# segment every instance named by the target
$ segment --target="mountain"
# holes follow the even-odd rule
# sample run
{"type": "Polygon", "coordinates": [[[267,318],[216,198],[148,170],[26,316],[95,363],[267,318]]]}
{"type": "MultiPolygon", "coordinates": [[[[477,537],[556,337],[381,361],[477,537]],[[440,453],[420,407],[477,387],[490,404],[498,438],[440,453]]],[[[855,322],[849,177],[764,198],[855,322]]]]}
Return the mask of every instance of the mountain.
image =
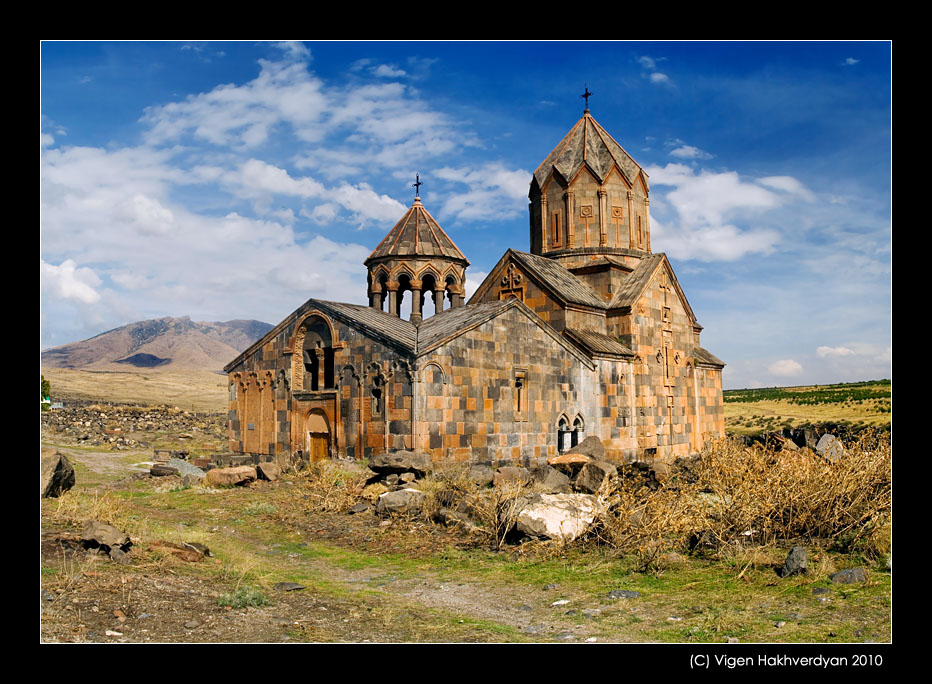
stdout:
{"type": "Polygon", "coordinates": [[[123,371],[142,368],[180,370],[192,369],[219,370],[272,328],[270,324],[253,320],[235,320],[223,322],[194,322],[187,316],[179,318],[164,318],[137,322],[108,331],[86,340],[48,349],[41,353],[42,368],[54,368],[123,371]]]}

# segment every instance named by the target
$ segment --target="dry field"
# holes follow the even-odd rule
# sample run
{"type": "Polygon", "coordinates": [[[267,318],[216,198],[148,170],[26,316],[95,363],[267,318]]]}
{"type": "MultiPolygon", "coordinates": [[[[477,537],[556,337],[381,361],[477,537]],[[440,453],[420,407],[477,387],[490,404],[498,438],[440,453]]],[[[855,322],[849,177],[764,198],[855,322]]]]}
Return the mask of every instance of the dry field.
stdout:
{"type": "Polygon", "coordinates": [[[149,405],[167,405],[195,411],[224,411],[228,408],[227,399],[228,395],[226,374],[210,371],[166,371],[152,370],[129,372],[46,369],[41,372],[51,385],[53,401],[83,400],[124,404],[149,405]]]}

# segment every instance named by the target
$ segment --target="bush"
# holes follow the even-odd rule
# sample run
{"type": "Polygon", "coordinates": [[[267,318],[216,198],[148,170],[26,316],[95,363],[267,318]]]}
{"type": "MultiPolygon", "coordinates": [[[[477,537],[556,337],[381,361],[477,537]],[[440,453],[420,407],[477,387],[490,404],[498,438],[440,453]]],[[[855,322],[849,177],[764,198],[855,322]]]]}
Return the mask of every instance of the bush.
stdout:
{"type": "Polygon", "coordinates": [[[259,607],[271,604],[261,590],[248,586],[243,586],[236,589],[234,592],[221,594],[218,600],[218,606],[229,606],[236,609],[248,607],[259,607]]]}

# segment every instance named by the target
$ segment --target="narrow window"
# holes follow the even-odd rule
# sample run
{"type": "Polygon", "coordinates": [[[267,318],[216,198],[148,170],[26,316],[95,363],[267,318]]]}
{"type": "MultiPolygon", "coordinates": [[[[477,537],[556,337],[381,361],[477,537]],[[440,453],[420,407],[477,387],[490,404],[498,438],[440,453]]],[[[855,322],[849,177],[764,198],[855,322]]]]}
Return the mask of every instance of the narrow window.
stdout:
{"type": "Polygon", "coordinates": [[[516,421],[527,421],[528,403],[527,373],[526,369],[516,369],[514,379],[514,412],[516,421]]]}
{"type": "Polygon", "coordinates": [[[555,211],[552,215],[552,225],[553,243],[555,246],[559,246],[561,242],[560,221],[560,213],[555,211]]]}

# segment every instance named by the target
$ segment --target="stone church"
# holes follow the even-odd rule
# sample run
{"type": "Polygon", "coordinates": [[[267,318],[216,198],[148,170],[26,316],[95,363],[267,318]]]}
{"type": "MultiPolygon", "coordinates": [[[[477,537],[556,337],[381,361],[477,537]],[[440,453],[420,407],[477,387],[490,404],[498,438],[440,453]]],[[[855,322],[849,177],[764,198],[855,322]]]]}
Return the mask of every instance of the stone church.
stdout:
{"type": "Polygon", "coordinates": [[[609,458],[621,461],[669,459],[699,451],[708,440],[725,435],[720,360],[700,346],[701,327],[664,253],[651,252],[648,175],[591,115],[589,108],[534,172],[529,189],[530,251],[507,250],[467,303],[464,288],[468,260],[418,198],[366,260],[369,306],[310,299],[224,368],[229,375],[229,449],[258,458],[367,458],[384,451],[408,449],[428,452],[433,459],[484,462],[521,461],[558,455],[591,434],[602,440],[609,458]],[[411,303],[409,320],[400,317],[405,298],[411,303]]]}

